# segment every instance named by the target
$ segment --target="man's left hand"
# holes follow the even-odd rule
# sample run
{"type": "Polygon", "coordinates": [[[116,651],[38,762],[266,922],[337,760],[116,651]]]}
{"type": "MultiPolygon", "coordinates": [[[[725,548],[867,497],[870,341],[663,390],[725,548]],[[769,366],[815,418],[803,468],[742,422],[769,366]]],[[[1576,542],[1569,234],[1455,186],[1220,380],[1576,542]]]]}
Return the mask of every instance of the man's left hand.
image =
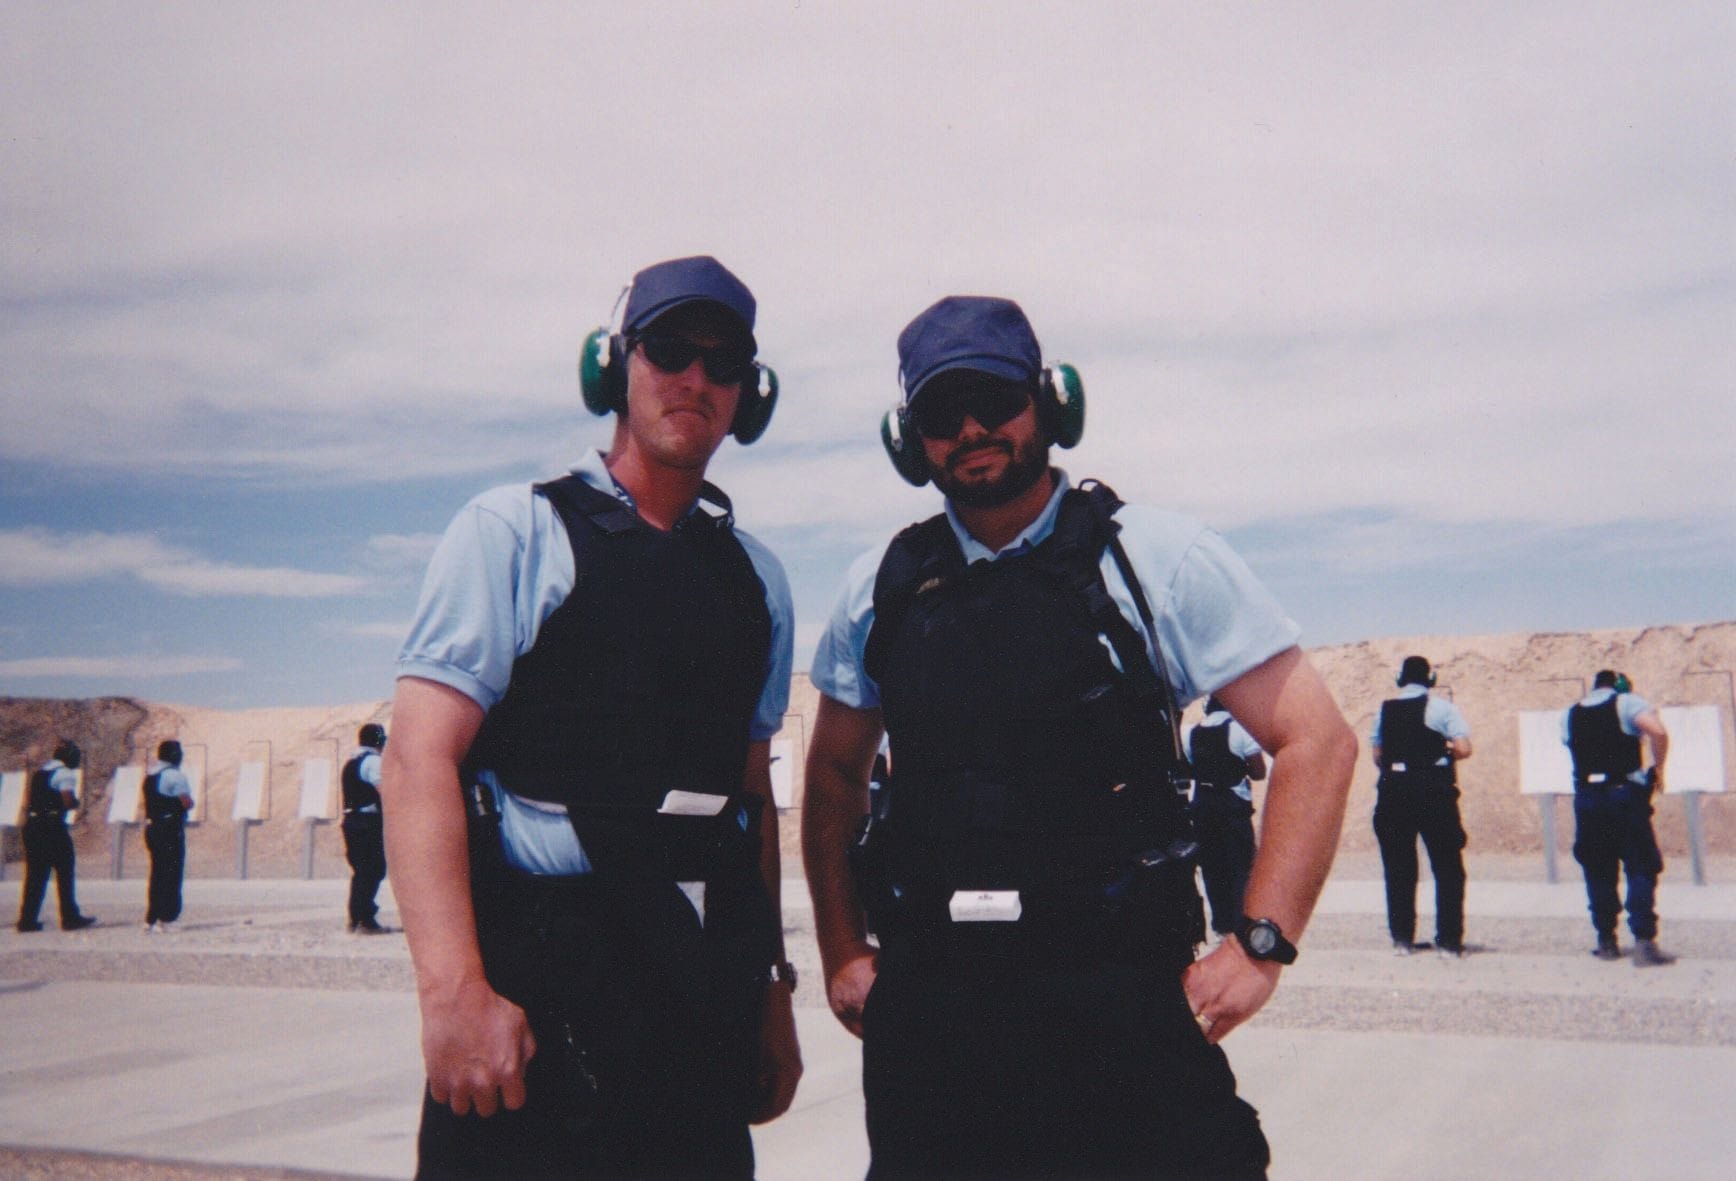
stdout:
{"type": "Polygon", "coordinates": [[[795,1027],[791,985],[781,981],[768,984],[765,995],[756,1102],[749,1116],[752,1124],[767,1123],[785,1113],[791,1106],[803,1068],[795,1027]]]}
{"type": "Polygon", "coordinates": [[[1274,962],[1253,960],[1236,937],[1230,936],[1208,955],[1188,966],[1182,976],[1184,993],[1207,1041],[1215,1045],[1238,1026],[1253,1016],[1267,1001],[1276,987],[1281,966],[1274,962]]]}

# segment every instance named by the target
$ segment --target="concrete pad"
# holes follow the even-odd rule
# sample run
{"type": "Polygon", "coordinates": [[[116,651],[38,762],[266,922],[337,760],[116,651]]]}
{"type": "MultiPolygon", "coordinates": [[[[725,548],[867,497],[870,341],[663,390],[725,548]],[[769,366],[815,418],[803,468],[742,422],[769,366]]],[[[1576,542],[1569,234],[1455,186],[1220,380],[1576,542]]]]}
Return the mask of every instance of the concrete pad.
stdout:
{"type": "Polygon", "coordinates": [[[1274,1150],[1273,1181],[1341,1181],[1346,1178],[1404,1178],[1416,1181],[1516,1178],[1670,1178],[1674,1180],[1728,1178],[1736,1157],[1736,1123],[1728,1115],[1730,1082],[1736,1078],[1736,1048],[1666,1047],[1332,1031],[1272,1031],[1255,1028],[1235,1032],[1226,1042],[1245,1097],[1257,1107],[1274,1150]]]}

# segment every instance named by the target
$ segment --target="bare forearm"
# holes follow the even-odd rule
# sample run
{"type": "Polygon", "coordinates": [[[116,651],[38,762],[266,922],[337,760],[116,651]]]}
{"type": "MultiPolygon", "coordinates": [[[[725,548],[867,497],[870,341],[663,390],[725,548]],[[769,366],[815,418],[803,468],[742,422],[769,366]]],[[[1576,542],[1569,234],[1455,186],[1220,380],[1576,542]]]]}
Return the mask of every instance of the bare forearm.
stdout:
{"type": "Polygon", "coordinates": [[[1357,745],[1353,734],[1340,721],[1285,747],[1274,755],[1271,780],[1266,797],[1259,845],[1246,894],[1245,909],[1250,916],[1273,918],[1292,940],[1301,936],[1329,873],[1339,840],[1357,745]]]}
{"type": "Polygon", "coordinates": [[[803,848],[806,872],[814,907],[816,934],[825,970],[829,976],[843,963],[859,953],[867,935],[848,860],[848,849],[868,805],[866,770],[858,783],[833,766],[810,765],[807,786],[807,798],[803,813],[803,848]]]}
{"type": "Polygon", "coordinates": [[[385,840],[394,888],[421,994],[442,993],[484,978],[471,897],[466,819],[456,768],[435,758],[414,761],[387,751],[381,787],[385,840]]]}

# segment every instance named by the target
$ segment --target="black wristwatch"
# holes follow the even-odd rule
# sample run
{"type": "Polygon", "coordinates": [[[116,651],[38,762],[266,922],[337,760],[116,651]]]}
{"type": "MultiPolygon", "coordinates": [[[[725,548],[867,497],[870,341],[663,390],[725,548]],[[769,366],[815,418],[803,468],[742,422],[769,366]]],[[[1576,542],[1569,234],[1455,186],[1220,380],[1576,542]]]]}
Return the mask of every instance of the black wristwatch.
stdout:
{"type": "Polygon", "coordinates": [[[1297,948],[1285,938],[1280,928],[1274,921],[1265,918],[1253,919],[1244,916],[1240,926],[1234,933],[1249,956],[1255,960],[1275,962],[1282,965],[1293,964],[1298,956],[1297,948]]]}
{"type": "Polygon", "coordinates": [[[767,983],[787,982],[792,995],[796,992],[797,984],[797,971],[793,964],[787,961],[772,964],[767,971],[766,979],[767,983]]]}

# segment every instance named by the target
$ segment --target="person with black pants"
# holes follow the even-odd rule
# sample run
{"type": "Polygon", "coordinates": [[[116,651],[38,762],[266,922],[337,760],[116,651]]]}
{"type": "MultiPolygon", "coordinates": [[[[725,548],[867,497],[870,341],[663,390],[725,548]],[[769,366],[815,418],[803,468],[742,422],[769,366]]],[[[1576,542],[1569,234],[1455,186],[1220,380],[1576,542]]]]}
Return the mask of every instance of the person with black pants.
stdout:
{"type": "Polygon", "coordinates": [[[1626,871],[1628,923],[1636,941],[1633,962],[1636,967],[1664,966],[1676,960],[1657,945],[1656,883],[1665,867],[1652,823],[1654,794],[1663,789],[1663,771],[1669,748],[1669,735],[1655,708],[1633,692],[1627,676],[1611,669],[1596,672],[1592,691],[1563,715],[1562,740],[1569,748],[1574,768],[1575,857],[1582,866],[1597,943],[1592,955],[1605,961],[1622,958],[1615,930],[1623,906],[1617,883],[1626,871]],[[1651,752],[1651,768],[1643,769],[1642,738],[1651,752]]]}
{"type": "Polygon", "coordinates": [[[66,823],[66,814],[78,807],[76,772],[83,758],[77,744],[64,739],[56,747],[51,758],[31,776],[26,807],[27,816],[22,834],[26,865],[17,930],[21,933],[41,932],[40,912],[51,873],[57,886],[60,923],[64,930],[72,931],[95,925],[96,919],[81,913],[75,898],[75,849],[66,823]]]}
{"type": "Polygon", "coordinates": [[[1459,811],[1456,762],[1472,755],[1471,733],[1462,713],[1450,699],[1431,695],[1437,677],[1424,657],[1415,655],[1405,658],[1397,678],[1400,694],[1382,704],[1371,740],[1373,758],[1380,771],[1373,823],[1385,870],[1388,923],[1395,955],[1411,955],[1415,948],[1418,837],[1426,848],[1436,885],[1436,950],[1443,959],[1463,957],[1465,873],[1462,851],[1468,842],[1459,811]]]}
{"type": "Polygon", "coordinates": [[[787,579],[769,550],[736,526],[727,496],[703,477],[726,436],[749,444],[768,426],[777,384],[756,359],[753,294],[714,258],[700,256],[660,262],[635,274],[616,332],[598,328],[581,347],[581,392],[589,409],[617,416],[609,452],[590,451],[562,477],[490,490],[459,511],[434,553],[399,669],[380,790],[394,890],[417,979],[427,1080],[417,1147],[419,1178],[752,1178],[755,1162],[750,1128],[788,1110],[801,1072],[778,901],[781,878],[770,747],[788,705],[794,617],[787,579]]]}
{"type": "Polygon", "coordinates": [[[1265,759],[1258,745],[1213,694],[1206,701],[1203,719],[1188,733],[1187,754],[1193,769],[1194,785],[1189,812],[1199,849],[1198,857],[1214,934],[1227,939],[1235,930],[1242,914],[1243,897],[1256,850],[1251,782],[1266,776],[1265,759]]]}
{"type": "Polygon", "coordinates": [[[158,745],[156,763],[150,768],[143,785],[146,819],[145,840],[150,856],[150,871],[145,929],[148,934],[173,931],[182,911],[182,891],[185,861],[185,821],[194,804],[190,781],[182,770],[183,750],[179,741],[167,740],[158,745]]]}
{"type": "Polygon", "coordinates": [[[357,738],[360,748],[345,764],[342,771],[343,816],[342,827],[347,859],[353,871],[348,900],[348,931],[353,934],[372,935],[390,932],[377,921],[376,894],[387,873],[379,788],[381,769],[380,753],[386,744],[386,730],[376,722],[361,727],[357,738]]]}

